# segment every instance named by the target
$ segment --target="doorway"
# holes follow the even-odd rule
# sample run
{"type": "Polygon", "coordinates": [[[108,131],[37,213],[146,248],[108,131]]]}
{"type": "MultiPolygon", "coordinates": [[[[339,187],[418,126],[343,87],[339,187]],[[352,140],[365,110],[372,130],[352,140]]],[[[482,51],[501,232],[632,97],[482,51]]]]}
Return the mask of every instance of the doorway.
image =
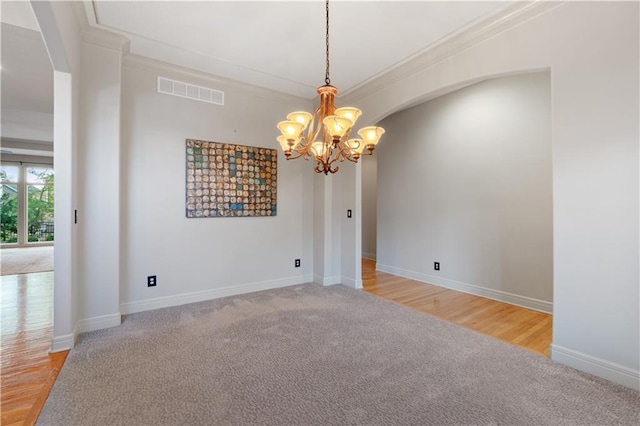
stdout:
{"type": "Polygon", "coordinates": [[[537,71],[532,73],[498,77],[473,84],[388,116],[380,123],[394,139],[393,150],[381,142],[378,152],[379,160],[375,172],[366,177],[367,163],[363,164],[363,213],[362,252],[366,262],[376,261],[375,269],[369,272],[378,282],[366,281],[367,268],[363,265],[363,284],[366,291],[372,289],[378,294],[428,313],[483,332],[480,325],[499,331],[495,337],[530,343],[538,353],[548,354],[551,335],[553,292],[553,222],[551,156],[551,109],[550,72],[537,71]],[[531,327],[524,325],[512,328],[519,318],[526,318],[531,327]],[[491,313],[487,318],[475,314],[491,313]]]}

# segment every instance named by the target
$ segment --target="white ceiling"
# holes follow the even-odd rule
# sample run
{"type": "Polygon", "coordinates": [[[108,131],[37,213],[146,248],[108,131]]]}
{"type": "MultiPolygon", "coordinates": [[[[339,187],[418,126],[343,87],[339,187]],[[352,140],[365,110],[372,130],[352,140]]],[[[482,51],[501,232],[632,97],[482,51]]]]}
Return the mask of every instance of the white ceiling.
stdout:
{"type": "Polygon", "coordinates": [[[52,156],[53,122],[53,70],[34,14],[28,1],[2,1],[0,5],[1,34],[0,59],[2,65],[1,76],[1,130],[3,155],[7,153],[29,155],[52,156]],[[22,143],[26,141],[36,141],[45,142],[40,144],[22,143]]]}
{"type": "Polygon", "coordinates": [[[25,110],[41,113],[53,113],[53,70],[34,14],[28,1],[4,1],[0,4],[1,38],[0,60],[2,65],[1,75],[2,109],[25,110]]]}
{"type": "Polygon", "coordinates": [[[28,0],[14,0],[10,1],[2,1],[0,4],[0,18],[1,22],[36,31],[40,31],[40,29],[32,9],[28,0]]]}
{"type": "MultiPolygon", "coordinates": [[[[325,65],[325,8],[323,0],[291,1],[126,1],[95,0],[82,2],[90,25],[126,36],[130,41],[130,52],[239,81],[310,99],[316,96],[316,88],[324,83],[325,65]]],[[[511,5],[514,1],[355,1],[333,0],[330,5],[330,40],[331,82],[344,94],[366,83],[478,21],[488,18],[511,5]]],[[[46,131],[46,115],[53,113],[53,98],[52,69],[29,0],[7,1],[0,2],[0,19],[2,23],[2,107],[3,123],[11,118],[11,129],[30,128],[40,134],[46,131]]],[[[13,139],[46,140],[27,135],[10,134],[13,139]]]]}
{"type": "MultiPolygon", "coordinates": [[[[325,1],[155,1],[100,1],[84,2],[89,23],[93,26],[118,32],[131,40],[130,52],[252,84],[307,98],[313,98],[317,87],[324,84],[325,66],[325,1]]],[[[476,21],[496,13],[512,3],[503,1],[335,1],[330,2],[330,41],[331,81],[343,94],[398,65],[437,42],[476,21]]]]}
{"type": "Polygon", "coordinates": [[[2,108],[6,109],[32,111],[42,113],[53,113],[53,70],[40,32],[8,24],[2,22],[1,33],[2,88],[2,108]]]}

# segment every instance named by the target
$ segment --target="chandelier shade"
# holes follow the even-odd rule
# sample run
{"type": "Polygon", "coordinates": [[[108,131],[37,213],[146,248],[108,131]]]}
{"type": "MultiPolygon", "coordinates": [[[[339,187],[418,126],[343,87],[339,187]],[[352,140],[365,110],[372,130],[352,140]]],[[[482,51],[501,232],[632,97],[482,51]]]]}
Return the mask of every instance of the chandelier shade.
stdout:
{"type": "Polygon", "coordinates": [[[364,127],[358,131],[359,138],[349,139],[350,132],[358,119],[363,113],[360,109],[353,107],[346,107],[336,108],[334,100],[339,90],[330,84],[329,71],[329,1],[325,0],[326,16],[326,61],[325,84],[317,89],[319,97],[319,105],[313,114],[305,111],[296,111],[287,115],[287,120],[279,122],[277,126],[282,133],[277,139],[288,161],[302,157],[306,160],[313,158],[315,162],[315,172],[327,174],[337,172],[340,166],[333,164],[347,160],[356,163],[362,155],[371,155],[384,132],[383,128],[375,126],[364,127]]]}
{"type": "Polygon", "coordinates": [[[326,129],[333,138],[342,138],[353,125],[353,121],[346,118],[335,115],[331,115],[323,118],[323,123],[326,129]]]}
{"type": "Polygon", "coordinates": [[[359,130],[358,133],[367,145],[375,146],[379,141],[380,137],[384,134],[385,130],[383,128],[374,126],[369,126],[371,127],[366,127],[359,130]]]}
{"type": "Polygon", "coordinates": [[[283,121],[277,124],[278,127],[281,131],[283,135],[287,137],[287,139],[297,139],[300,133],[304,130],[304,126],[302,123],[295,121],[283,121]]]}
{"type": "Polygon", "coordinates": [[[305,130],[312,119],[313,115],[307,112],[303,111],[296,111],[298,112],[293,112],[289,114],[288,113],[287,119],[291,121],[295,121],[302,124],[303,126],[302,130],[305,130]]]}
{"type": "Polygon", "coordinates": [[[335,110],[335,115],[342,117],[343,117],[350,120],[355,124],[355,123],[362,113],[362,111],[356,108],[352,107],[343,107],[335,110]]]}

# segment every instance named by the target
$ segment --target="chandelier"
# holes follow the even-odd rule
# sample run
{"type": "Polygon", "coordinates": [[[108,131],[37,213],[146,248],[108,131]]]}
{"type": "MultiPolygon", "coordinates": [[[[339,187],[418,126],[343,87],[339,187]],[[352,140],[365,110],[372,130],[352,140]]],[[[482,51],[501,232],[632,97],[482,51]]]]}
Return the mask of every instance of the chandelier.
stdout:
{"type": "Polygon", "coordinates": [[[383,128],[374,126],[364,127],[357,132],[360,138],[349,138],[350,133],[356,121],[362,113],[359,109],[352,107],[335,108],[335,99],[338,89],[330,84],[329,71],[329,1],[326,0],[326,35],[325,39],[326,51],[326,61],[325,84],[317,89],[320,101],[318,107],[313,114],[303,111],[298,111],[288,114],[286,121],[278,122],[277,127],[283,134],[277,138],[288,161],[302,157],[306,160],[315,159],[315,172],[327,174],[338,172],[339,166],[333,164],[337,161],[342,162],[346,160],[356,163],[361,155],[371,155],[380,138],[384,132],[383,128]]]}

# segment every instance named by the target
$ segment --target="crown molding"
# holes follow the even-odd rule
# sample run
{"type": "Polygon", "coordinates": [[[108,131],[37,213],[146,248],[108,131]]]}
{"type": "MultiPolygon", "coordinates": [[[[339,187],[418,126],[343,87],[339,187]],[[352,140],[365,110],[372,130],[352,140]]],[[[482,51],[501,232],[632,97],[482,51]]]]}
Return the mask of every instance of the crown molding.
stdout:
{"type": "Polygon", "coordinates": [[[11,163],[18,163],[28,165],[54,165],[54,152],[42,152],[33,153],[27,154],[10,154],[2,153],[2,162],[11,163]]]}
{"type": "Polygon", "coordinates": [[[94,27],[90,23],[87,14],[94,14],[93,3],[85,1],[74,1],[71,5],[77,22],[80,29],[82,41],[84,42],[120,52],[124,54],[129,53],[130,41],[125,36],[109,31],[94,27]]]}
{"type": "Polygon", "coordinates": [[[313,100],[254,85],[236,80],[230,79],[190,68],[132,53],[128,53],[123,58],[122,63],[123,67],[131,67],[148,71],[164,77],[173,77],[186,79],[188,82],[196,80],[201,85],[218,90],[223,90],[234,89],[249,92],[254,95],[291,102],[293,100],[306,104],[312,104],[313,100]]]}
{"type": "MultiPolygon", "coordinates": [[[[291,95],[296,98],[305,98],[299,93],[316,89],[305,84],[286,79],[278,75],[265,73],[251,68],[235,64],[195,51],[121,31],[104,25],[100,23],[99,14],[92,0],[79,0],[71,3],[78,25],[81,29],[82,41],[122,52],[124,55],[131,54],[131,45],[134,44],[134,54],[143,56],[144,52],[136,52],[136,45],[140,50],[140,44],[150,43],[155,46],[160,46],[164,49],[170,49],[187,54],[191,61],[191,65],[184,65],[183,68],[188,68],[208,75],[207,67],[202,68],[196,65],[200,60],[217,61],[221,63],[230,64],[247,72],[260,74],[267,77],[270,81],[263,86],[260,86],[276,92],[280,90],[267,87],[279,86],[283,89],[279,92],[287,94],[286,88],[292,85],[297,87],[296,94],[291,95]]],[[[144,56],[162,63],[169,64],[157,55],[144,56]]],[[[221,79],[228,78],[233,82],[233,72],[228,71],[223,73],[226,77],[219,75],[221,79]]],[[[257,84],[245,83],[249,86],[257,87],[257,84]]]]}
{"type": "Polygon", "coordinates": [[[457,32],[450,35],[429,46],[406,60],[383,71],[369,79],[343,93],[340,97],[346,99],[350,102],[354,102],[408,77],[412,76],[429,67],[474,46],[484,42],[497,35],[522,24],[566,2],[566,0],[558,1],[535,0],[530,2],[518,2],[512,6],[508,7],[500,12],[478,22],[473,23],[457,32]]]}
{"type": "Polygon", "coordinates": [[[0,143],[3,148],[18,148],[35,150],[48,151],[53,151],[53,141],[39,141],[35,140],[23,139],[8,137],[0,137],[0,143]]]}
{"type": "Polygon", "coordinates": [[[0,148],[2,148],[2,160],[9,162],[43,162],[42,158],[52,158],[54,155],[54,151],[53,142],[20,139],[7,137],[0,137],[0,148]]]}

